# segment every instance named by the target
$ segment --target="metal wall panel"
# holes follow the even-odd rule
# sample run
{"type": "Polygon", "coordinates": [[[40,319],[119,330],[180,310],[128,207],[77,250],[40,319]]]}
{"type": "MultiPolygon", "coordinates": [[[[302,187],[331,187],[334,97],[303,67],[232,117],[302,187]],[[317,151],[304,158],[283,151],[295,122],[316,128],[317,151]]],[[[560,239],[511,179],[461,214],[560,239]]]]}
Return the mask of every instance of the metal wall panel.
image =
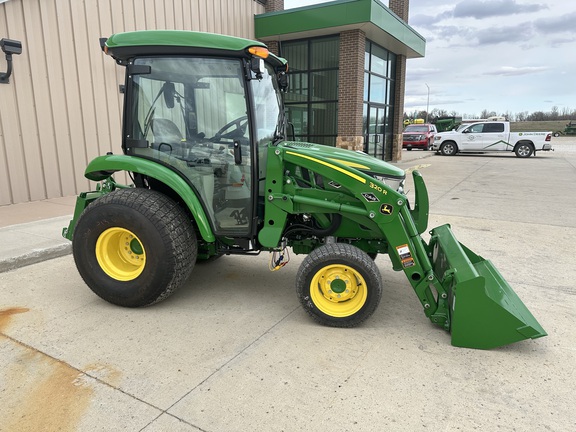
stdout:
{"type": "MultiPolygon", "coordinates": [[[[213,32],[254,39],[254,15],[264,13],[264,6],[253,0],[10,0],[0,4],[0,38],[22,40],[23,54],[13,57],[14,71],[9,84],[0,84],[0,205],[4,205],[73,195],[94,187],[82,176],[86,165],[92,158],[110,151],[120,153],[122,99],[117,87],[123,83],[123,70],[101,52],[98,39],[118,32],[149,29],[178,29],[213,32]]],[[[0,72],[7,70],[4,55],[0,53],[0,72]]]]}

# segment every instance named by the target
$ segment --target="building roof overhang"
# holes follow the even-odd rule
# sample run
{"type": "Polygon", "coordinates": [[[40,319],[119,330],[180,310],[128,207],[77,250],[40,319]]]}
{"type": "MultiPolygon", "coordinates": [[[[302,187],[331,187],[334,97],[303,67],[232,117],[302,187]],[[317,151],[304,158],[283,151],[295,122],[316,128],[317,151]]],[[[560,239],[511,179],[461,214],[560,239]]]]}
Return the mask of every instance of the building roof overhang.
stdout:
{"type": "Polygon", "coordinates": [[[316,37],[335,34],[350,30],[362,30],[368,39],[397,54],[404,55],[408,58],[417,58],[424,57],[426,43],[425,39],[387,7],[377,0],[338,0],[309,6],[281,11],[255,15],[255,37],[263,41],[283,41],[316,37]]]}

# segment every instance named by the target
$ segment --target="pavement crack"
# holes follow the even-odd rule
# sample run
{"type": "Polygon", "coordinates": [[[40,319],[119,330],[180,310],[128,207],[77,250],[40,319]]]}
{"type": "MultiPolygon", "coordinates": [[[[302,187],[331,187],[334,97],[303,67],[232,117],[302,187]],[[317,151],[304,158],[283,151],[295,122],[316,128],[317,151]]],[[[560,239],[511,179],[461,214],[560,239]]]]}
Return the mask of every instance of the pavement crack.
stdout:
{"type": "MultiPolygon", "coordinates": [[[[244,347],[233,356],[223,363],[218,367],[204,379],[178,399],[163,412],[169,414],[168,411],[184,399],[189,395],[208,381],[219,372],[232,363],[240,356],[262,339],[274,329],[282,323],[296,311],[300,310],[300,306],[298,305],[290,311],[283,317],[244,347]]],[[[196,425],[190,425],[198,428],[200,428],[196,425]]]]}
{"type": "Polygon", "coordinates": [[[159,411],[164,412],[161,408],[125,391],[120,388],[109,383],[95,375],[83,370],[68,363],[29,345],[2,332],[0,332],[0,336],[25,349],[34,353],[36,353],[49,360],[59,365],[74,371],[81,375],[87,376],[96,382],[114,390],[118,391],[127,396],[150,407],[159,411]]]}

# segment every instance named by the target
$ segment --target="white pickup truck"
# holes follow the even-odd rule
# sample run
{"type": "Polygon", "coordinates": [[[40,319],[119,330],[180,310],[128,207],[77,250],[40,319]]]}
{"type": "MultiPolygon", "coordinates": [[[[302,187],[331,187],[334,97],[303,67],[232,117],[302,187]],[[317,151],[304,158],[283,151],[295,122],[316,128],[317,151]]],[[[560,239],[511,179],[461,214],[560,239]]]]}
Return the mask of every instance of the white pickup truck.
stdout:
{"type": "Polygon", "coordinates": [[[534,154],[538,151],[548,151],[552,150],[551,140],[552,132],[510,132],[510,123],[505,121],[485,121],[467,124],[456,130],[436,134],[432,149],[443,155],[449,156],[461,152],[494,152],[513,151],[517,157],[526,158],[534,154]]]}

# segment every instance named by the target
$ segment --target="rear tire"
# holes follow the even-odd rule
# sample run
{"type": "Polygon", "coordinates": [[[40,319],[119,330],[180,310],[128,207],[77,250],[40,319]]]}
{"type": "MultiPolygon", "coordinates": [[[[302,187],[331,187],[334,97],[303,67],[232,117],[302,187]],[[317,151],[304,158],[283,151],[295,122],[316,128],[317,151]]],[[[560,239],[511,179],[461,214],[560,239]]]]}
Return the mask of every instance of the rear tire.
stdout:
{"type": "Polygon", "coordinates": [[[531,143],[521,142],[516,146],[515,150],[514,150],[517,157],[523,158],[527,158],[531,156],[534,152],[534,148],[532,144],[531,143]]]}
{"type": "Polygon", "coordinates": [[[118,189],[98,199],[86,208],[76,224],[72,241],[73,256],[80,274],[91,290],[103,299],[113,304],[126,307],[137,307],[150,305],[166,299],[181,286],[191,274],[197,255],[197,241],[195,232],[187,215],[177,203],[161,193],[146,189],[118,189]]]}
{"type": "Polygon", "coordinates": [[[382,284],[380,272],[374,262],[365,252],[351,245],[340,243],[324,245],[312,251],[303,261],[298,271],[296,282],[297,295],[302,306],[313,319],[323,325],[334,327],[352,327],[357,326],[373,314],[379,304],[382,293],[382,284]]]}
{"type": "Polygon", "coordinates": [[[447,142],[442,144],[439,150],[442,155],[447,156],[452,156],[456,154],[458,150],[457,145],[453,142],[447,142]]]}

